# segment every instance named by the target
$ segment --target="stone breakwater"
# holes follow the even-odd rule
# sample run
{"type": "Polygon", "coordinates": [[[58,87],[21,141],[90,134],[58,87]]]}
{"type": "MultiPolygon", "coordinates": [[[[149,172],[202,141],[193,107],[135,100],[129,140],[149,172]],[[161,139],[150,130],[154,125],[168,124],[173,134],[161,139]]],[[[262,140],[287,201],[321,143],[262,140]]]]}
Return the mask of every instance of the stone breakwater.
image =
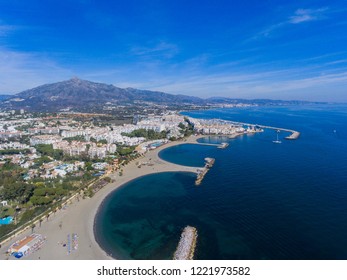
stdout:
{"type": "Polygon", "coordinates": [[[289,136],[285,137],[285,139],[290,140],[295,140],[299,138],[300,134],[300,133],[296,131],[292,131],[292,134],[289,136]]]}
{"type": "Polygon", "coordinates": [[[200,185],[205,176],[209,170],[213,165],[215,163],[215,159],[213,158],[205,158],[205,165],[203,169],[201,170],[199,170],[196,181],[195,180],[195,185],[200,185]]]}
{"type": "Polygon", "coordinates": [[[174,260],[190,260],[194,259],[194,256],[197,239],[197,231],[195,227],[187,226],[186,226],[183,231],[178,245],[173,257],[174,260]]]}

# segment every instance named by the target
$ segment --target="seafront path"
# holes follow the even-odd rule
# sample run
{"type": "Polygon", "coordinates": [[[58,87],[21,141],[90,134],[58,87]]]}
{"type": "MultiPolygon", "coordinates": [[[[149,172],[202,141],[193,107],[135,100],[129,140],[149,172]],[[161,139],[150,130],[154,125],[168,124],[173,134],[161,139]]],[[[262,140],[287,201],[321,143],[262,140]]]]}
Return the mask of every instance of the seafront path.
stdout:
{"type": "MultiPolygon", "coordinates": [[[[85,260],[95,260],[112,259],[99,246],[95,240],[93,228],[95,216],[100,205],[107,195],[129,181],[148,174],[163,172],[192,172],[197,173],[199,167],[190,167],[174,164],[163,160],[159,158],[158,153],[162,150],[175,145],[191,143],[196,143],[196,139],[203,136],[190,136],[188,139],[179,141],[170,142],[144,154],[143,157],[133,161],[123,168],[123,174],[121,177],[118,172],[109,175],[114,181],[104,187],[91,198],[79,199],[72,199],[65,209],[60,210],[50,216],[48,220],[44,219],[41,225],[37,224],[33,232],[41,234],[46,238],[46,242],[41,249],[23,258],[35,260],[41,259],[48,260],[70,260],[74,259],[85,260]],[[68,243],[68,236],[77,236],[77,249],[69,252],[68,243]],[[138,162],[146,162],[151,164],[143,165],[139,169],[136,163],[138,162]]],[[[0,249],[0,259],[14,259],[14,257],[6,255],[6,251],[12,243],[30,234],[33,230],[29,229],[24,232],[3,243],[0,249]]]]}

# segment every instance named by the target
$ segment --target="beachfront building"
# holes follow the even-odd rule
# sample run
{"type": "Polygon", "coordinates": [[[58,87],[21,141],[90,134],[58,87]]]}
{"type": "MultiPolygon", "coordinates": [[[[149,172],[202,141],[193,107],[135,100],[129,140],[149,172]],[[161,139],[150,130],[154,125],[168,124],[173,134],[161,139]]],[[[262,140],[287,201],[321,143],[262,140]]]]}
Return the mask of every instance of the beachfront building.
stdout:
{"type": "Polygon", "coordinates": [[[232,135],[238,133],[242,133],[246,130],[240,125],[236,124],[226,121],[213,119],[211,120],[190,118],[190,122],[194,125],[194,129],[197,133],[206,134],[230,135],[232,135]]]}
{"type": "Polygon", "coordinates": [[[45,241],[45,239],[42,235],[38,234],[32,234],[14,243],[9,247],[8,252],[18,258],[29,255],[30,254],[40,249],[43,245],[45,241]]]}
{"type": "Polygon", "coordinates": [[[109,164],[105,162],[96,162],[98,163],[93,163],[92,166],[94,169],[99,170],[104,170],[108,168],[109,166],[109,164]]]}

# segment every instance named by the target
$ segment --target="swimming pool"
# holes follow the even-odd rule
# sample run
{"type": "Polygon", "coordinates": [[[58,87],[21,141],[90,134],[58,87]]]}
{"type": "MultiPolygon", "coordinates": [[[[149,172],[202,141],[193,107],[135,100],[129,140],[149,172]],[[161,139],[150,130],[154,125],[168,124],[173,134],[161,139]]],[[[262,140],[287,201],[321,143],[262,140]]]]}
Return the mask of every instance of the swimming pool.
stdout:
{"type": "Polygon", "coordinates": [[[149,145],[151,146],[149,147],[156,148],[160,146],[163,145],[163,142],[155,142],[149,145]]]}
{"type": "Polygon", "coordinates": [[[0,225],[6,225],[11,223],[13,219],[13,217],[9,216],[8,217],[1,219],[0,220],[0,225]]]}

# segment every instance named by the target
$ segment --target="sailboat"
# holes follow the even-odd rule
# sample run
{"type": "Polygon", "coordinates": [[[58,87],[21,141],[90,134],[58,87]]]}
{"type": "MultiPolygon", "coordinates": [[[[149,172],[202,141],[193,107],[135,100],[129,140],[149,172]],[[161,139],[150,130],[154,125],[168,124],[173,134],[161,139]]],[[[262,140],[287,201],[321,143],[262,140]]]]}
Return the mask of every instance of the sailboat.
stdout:
{"type": "Polygon", "coordinates": [[[278,135],[280,131],[278,129],[277,131],[277,136],[276,140],[273,141],[273,143],[279,144],[283,143],[279,140],[278,135]]]}

